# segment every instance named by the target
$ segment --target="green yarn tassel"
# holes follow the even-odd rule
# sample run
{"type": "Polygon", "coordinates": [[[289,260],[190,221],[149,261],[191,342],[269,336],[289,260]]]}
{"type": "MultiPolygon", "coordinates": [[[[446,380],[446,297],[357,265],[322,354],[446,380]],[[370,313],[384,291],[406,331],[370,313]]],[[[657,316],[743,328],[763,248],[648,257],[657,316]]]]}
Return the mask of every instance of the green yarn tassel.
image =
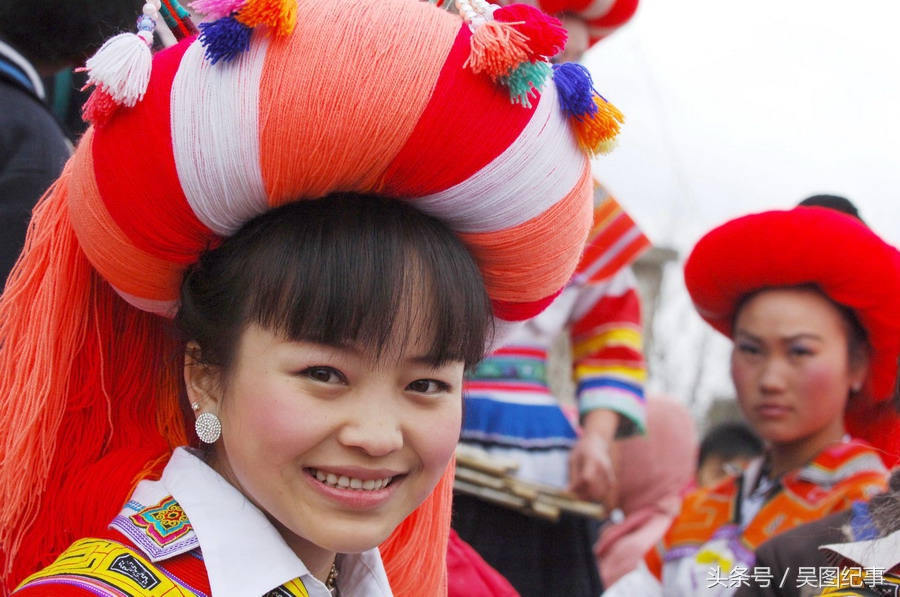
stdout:
{"type": "Polygon", "coordinates": [[[550,64],[544,61],[526,62],[521,64],[506,76],[501,78],[501,83],[508,87],[511,101],[524,107],[531,108],[530,98],[539,94],[540,89],[552,74],[552,68],[550,64]]]}

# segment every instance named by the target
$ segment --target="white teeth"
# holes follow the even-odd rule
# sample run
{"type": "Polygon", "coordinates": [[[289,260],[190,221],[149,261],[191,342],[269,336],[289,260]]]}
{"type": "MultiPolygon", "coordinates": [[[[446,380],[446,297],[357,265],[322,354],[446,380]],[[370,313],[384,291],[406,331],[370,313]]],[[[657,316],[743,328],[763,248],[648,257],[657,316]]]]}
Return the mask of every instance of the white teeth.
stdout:
{"type": "Polygon", "coordinates": [[[392,478],[372,479],[366,479],[352,478],[344,475],[340,476],[333,473],[325,473],[318,470],[314,470],[314,474],[317,480],[331,486],[346,489],[350,489],[366,491],[380,490],[389,484],[392,478]]]}

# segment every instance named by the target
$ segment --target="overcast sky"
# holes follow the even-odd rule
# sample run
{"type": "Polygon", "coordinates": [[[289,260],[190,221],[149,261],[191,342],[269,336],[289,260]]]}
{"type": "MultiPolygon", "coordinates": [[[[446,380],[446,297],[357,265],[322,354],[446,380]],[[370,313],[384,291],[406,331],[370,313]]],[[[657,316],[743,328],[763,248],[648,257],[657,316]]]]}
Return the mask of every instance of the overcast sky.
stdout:
{"type": "MultiPolygon", "coordinates": [[[[656,244],[687,252],[703,232],[732,217],[764,209],[789,207],[809,195],[824,192],[845,195],[857,204],[864,219],[889,242],[900,243],[900,0],[758,0],[752,3],[729,0],[642,0],[636,17],[624,28],[592,49],[584,59],[600,92],[624,112],[627,120],[614,154],[597,159],[595,171],[656,244]]],[[[676,313],[661,333],[683,335],[678,351],[696,355],[697,333],[680,282],[680,270],[672,268],[665,298],[676,313]]],[[[726,341],[713,339],[707,370],[715,370],[699,387],[706,397],[728,391],[726,341]]],[[[668,389],[683,395],[694,382],[689,376],[668,389]]],[[[690,369],[680,364],[674,370],[690,369]]]]}
{"type": "Polygon", "coordinates": [[[658,243],[689,247],[705,229],[736,215],[773,207],[788,206],[810,194],[827,191],[850,197],[879,234],[900,245],[900,1],[891,0],[758,0],[752,3],[729,0],[643,0],[633,21],[589,52],[585,59],[599,91],[621,108],[628,118],[617,151],[597,161],[597,172],[658,243]]]}

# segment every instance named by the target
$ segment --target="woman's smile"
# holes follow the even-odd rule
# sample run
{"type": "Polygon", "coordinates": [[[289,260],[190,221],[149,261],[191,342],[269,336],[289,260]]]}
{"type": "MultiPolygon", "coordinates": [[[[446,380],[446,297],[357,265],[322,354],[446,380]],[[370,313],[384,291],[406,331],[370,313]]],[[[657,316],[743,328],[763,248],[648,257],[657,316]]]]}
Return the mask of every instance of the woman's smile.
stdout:
{"type": "Polygon", "coordinates": [[[346,489],[368,491],[375,491],[387,487],[395,477],[391,476],[374,478],[370,477],[362,478],[354,476],[350,476],[332,472],[326,472],[320,469],[309,469],[310,473],[319,481],[331,487],[346,489]]]}

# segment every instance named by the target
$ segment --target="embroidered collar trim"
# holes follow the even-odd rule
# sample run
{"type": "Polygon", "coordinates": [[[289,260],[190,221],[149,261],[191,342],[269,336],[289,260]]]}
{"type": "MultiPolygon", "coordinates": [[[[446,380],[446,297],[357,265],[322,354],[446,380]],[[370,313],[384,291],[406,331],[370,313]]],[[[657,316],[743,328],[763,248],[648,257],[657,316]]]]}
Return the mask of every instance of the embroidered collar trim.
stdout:
{"type": "Polygon", "coordinates": [[[200,546],[189,520],[183,510],[171,496],[165,496],[157,500],[141,489],[150,489],[139,485],[132,498],[110,525],[128,538],[154,563],[190,551],[200,546]],[[147,501],[152,505],[146,506],[147,501]]]}

